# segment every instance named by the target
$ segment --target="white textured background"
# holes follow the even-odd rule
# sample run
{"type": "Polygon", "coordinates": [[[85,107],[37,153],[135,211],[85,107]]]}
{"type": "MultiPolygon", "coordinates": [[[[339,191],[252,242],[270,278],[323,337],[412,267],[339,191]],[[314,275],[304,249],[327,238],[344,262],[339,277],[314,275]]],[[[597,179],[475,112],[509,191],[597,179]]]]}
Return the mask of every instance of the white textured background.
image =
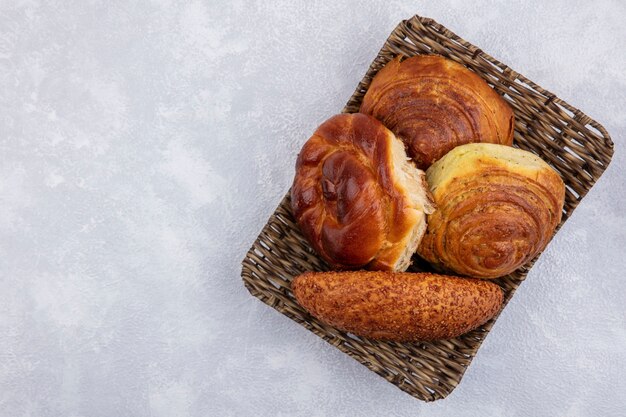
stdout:
{"type": "Polygon", "coordinates": [[[374,2],[210,1],[0,1],[0,416],[394,416],[626,416],[626,192],[624,144],[626,135],[626,7],[622,1],[488,1],[467,5],[467,1],[407,2],[388,0],[374,2]],[[460,385],[447,399],[429,405],[413,399],[303,328],[248,295],[240,279],[240,261],[291,182],[295,158],[301,144],[321,121],[340,110],[394,25],[416,13],[433,18],[603,123],[617,144],[613,163],[546,251],[499,320],[460,385]]]}

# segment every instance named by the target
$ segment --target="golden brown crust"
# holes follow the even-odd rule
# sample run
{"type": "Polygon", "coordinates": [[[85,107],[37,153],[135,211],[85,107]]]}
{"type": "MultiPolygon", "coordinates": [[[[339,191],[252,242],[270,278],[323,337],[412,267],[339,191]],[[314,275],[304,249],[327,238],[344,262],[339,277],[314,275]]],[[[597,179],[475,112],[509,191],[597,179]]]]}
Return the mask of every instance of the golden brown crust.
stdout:
{"type": "Polygon", "coordinates": [[[291,283],[292,290],[298,302],[316,318],[338,329],[368,338],[398,341],[434,340],[456,337],[478,327],[490,319],[500,310],[503,300],[503,292],[497,284],[483,280],[453,277],[428,273],[400,273],[373,271],[347,271],[343,272],[306,273],[299,276],[291,283]]]}
{"type": "Polygon", "coordinates": [[[522,150],[493,144],[470,144],[456,148],[428,169],[427,178],[439,210],[429,216],[427,232],[418,249],[418,254],[432,264],[436,269],[474,277],[495,278],[509,274],[536,256],[548,243],[561,219],[565,189],[562,179],[551,167],[534,155],[522,150]]]}
{"type": "Polygon", "coordinates": [[[456,146],[472,142],[484,142],[511,145],[513,139],[514,115],[507,103],[479,76],[462,65],[437,55],[420,55],[400,61],[399,57],[390,62],[376,75],[363,99],[360,111],[374,116],[404,141],[408,148],[408,153],[420,169],[425,169],[456,146]]]}
{"type": "MultiPolygon", "coordinates": [[[[402,184],[394,167],[394,144],[404,154],[402,163],[407,163],[401,144],[392,133],[373,117],[361,114],[341,114],[331,118],[321,125],[303,147],[297,159],[295,176],[291,192],[291,201],[294,216],[301,230],[316,251],[334,268],[349,269],[367,265],[373,269],[391,270],[396,267],[407,245],[410,235],[421,224],[419,239],[424,234],[425,209],[402,184]]],[[[418,184],[431,203],[428,188],[418,184]]],[[[424,173],[411,166],[414,172],[424,178],[424,173]]]]}

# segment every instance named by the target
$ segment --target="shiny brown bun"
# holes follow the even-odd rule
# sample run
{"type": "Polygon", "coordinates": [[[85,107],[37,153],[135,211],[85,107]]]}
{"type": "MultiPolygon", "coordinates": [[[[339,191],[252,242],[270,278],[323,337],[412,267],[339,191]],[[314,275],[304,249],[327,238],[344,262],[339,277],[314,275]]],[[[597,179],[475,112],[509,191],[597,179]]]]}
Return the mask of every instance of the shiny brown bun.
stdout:
{"type": "Polygon", "coordinates": [[[565,190],[563,181],[556,171],[534,154],[508,146],[489,144],[468,144],[456,148],[430,167],[427,172],[427,179],[439,209],[428,218],[428,228],[418,250],[419,255],[432,264],[436,269],[474,277],[493,278],[509,274],[532,259],[545,248],[561,219],[565,190]]]}
{"type": "Polygon", "coordinates": [[[293,214],[303,234],[322,258],[335,268],[347,269],[364,267],[381,270],[406,270],[426,227],[426,213],[432,212],[433,206],[423,172],[417,169],[407,157],[402,143],[374,117],[361,114],[341,114],[331,118],[321,125],[303,147],[297,159],[295,176],[291,192],[291,201],[293,214]]]}
{"type": "Polygon", "coordinates": [[[374,116],[395,133],[407,146],[409,155],[420,169],[425,169],[456,146],[473,142],[483,142],[512,145],[515,118],[510,107],[482,78],[462,65],[440,56],[432,55],[419,55],[400,62],[400,57],[391,61],[377,73],[363,99],[360,111],[374,116]]]}
{"type": "Polygon", "coordinates": [[[306,273],[297,277],[292,283],[292,290],[299,304],[320,320],[338,329],[369,338],[396,341],[411,341],[453,338],[476,328],[491,318],[501,309],[503,294],[499,286],[491,282],[475,279],[453,277],[428,273],[402,273],[363,271],[348,271],[346,272],[306,273]]]}

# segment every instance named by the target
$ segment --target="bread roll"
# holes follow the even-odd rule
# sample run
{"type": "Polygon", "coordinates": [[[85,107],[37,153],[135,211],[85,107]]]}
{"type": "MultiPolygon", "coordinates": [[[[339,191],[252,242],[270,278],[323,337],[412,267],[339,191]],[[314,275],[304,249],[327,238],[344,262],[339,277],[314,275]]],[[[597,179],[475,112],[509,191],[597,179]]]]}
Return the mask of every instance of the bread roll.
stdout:
{"type": "Polygon", "coordinates": [[[433,212],[433,205],[423,172],[417,169],[407,157],[402,143],[374,117],[361,114],[341,114],[331,118],[321,125],[303,147],[297,159],[295,176],[291,192],[291,202],[294,216],[303,234],[322,258],[335,268],[347,269],[363,267],[380,270],[406,270],[426,227],[426,213],[433,212]]]}
{"type": "Polygon", "coordinates": [[[536,155],[522,150],[506,146],[490,144],[468,144],[456,148],[430,167],[427,172],[427,179],[439,209],[429,217],[427,232],[418,250],[418,254],[440,270],[474,277],[493,278],[509,274],[536,256],[548,243],[561,219],[565,191],[564,184],[558,173],[536,155]]]}
{"type": "Polygon", "coordinates": [[[292,290],[299,304],[320,320],[338,329],[369,338],[399,341],[431,340],[456,337],[478,327],[494,316],[501,308],[503,295],[499,285],[483,280],[458,278],[428,273],[403,273],[359,271],[306,273],[296,278],[292,283],[292,290]]]}
{"type": "Polygon", "coordinates": [[[514,131],[514,114],[506,102],[479,76],[462,65],[440,56],[432,55],[419,55],[402,61],[398,57],[390,62],[376,75],[363,99],[360,111],[374,116],[395,133],[407,146],[409,155],[420,169],[425,169],[456,146],[473,142],[484,142],[511,145],[514,131]]]}

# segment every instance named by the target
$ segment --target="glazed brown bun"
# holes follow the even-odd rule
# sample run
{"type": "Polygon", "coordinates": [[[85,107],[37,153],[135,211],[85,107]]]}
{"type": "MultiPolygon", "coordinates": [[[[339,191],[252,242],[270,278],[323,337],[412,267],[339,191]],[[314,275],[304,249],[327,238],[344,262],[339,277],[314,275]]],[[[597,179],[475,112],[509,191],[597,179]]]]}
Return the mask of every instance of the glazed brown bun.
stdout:
{"type": "Polygon", "coordinates": [[[418,250],[419,255],[432,264],[436,269],[474,277],[493,278],[509,274],[532,259],[545,248],[561,219],[565,191],[564,184],[558,173],[536,155],[522,150],[506,146],[490,144],[468,144],[456,148],[430,167],[427,172],[427,180],[439,209],[428,218],[428,229],[418,250]]]}
{"type": "Polygon", "coordinates": [[[332,268],[351,269],[363,267],[380,270],[406,270],[426,228],[426,214],[433,211],[432,200],[425,181],[424,173],[416,168],[406,155],[403,144],[387,129],[373,117],[361,114],[341,114],[331,118],[321,125],[303,147],[297,159],[295,176],[291,192],[291,202],[293,214],[303,234],[318,253],[332,268]]]}
{"type": "Polygon", "coordinates": [[[401,273],[365,271],[347,271],[343,272],[306,273],[297,277],[290,285],[298,303],[319,320],[339,329],[363,337],[401,342],[453,338],[476,328],[491,318],[501,309],[503,294],[499,286],[491,282],[476,279],[460,278],[428,273],[401,273]]]}
{"type": "Polygon", "coordinates": [[[425,169],[455,147],[466,143],[483,142],[512,145],[514,129],[514,114],[506,102],[479,76],[462,65],[437,55],[420,55],[400,61],[400,56],[391,61],[376,75],[363,99],[360,109],[361,113],[372,114],[407,144],[409,155],[420,169],[425,169]]]}

